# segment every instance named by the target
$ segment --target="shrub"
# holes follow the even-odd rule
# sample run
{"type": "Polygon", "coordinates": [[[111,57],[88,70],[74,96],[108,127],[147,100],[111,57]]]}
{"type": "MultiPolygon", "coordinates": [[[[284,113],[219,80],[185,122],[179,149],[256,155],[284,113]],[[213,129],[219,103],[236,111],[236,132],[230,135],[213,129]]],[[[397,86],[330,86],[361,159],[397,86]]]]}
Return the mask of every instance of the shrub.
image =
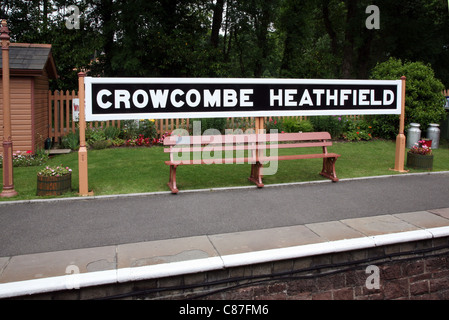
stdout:
{"type": "Polygon", "coordinates": [[[286,132],[296,132],[300,131],[299,128],[299,121],[295,118],[292,117],[288,118],[284,118],[283,121],[283,130],[286,132]]]}
{"type": "Polygon", "coordinates": [[[342,135],[344,126],[344,122],[342,117],[338,116],[314,116],[309,118],[313,126],[314,130],[318,132],[323,131],[329,132],[333,138],[338,138],[342,135]]]}
{"type": "Polygon", "coordinates": [[[244,132],[248,129],[254,128],[253,127],[251,122],[252,121],[245,117],[236,117],[235,119],[234,117],[232,122],[228,124],[228,129],[230,129],[235,130],[240,129],[244,132]]]}
{"type": "Polygon", "coordinates": [[[116,139],[119,135],[121,130],[118,128],[113,126],[109,126],[104,129],[104,132],[106,140],[112,140],[116,139]]]}
{"type": "Polygon", "coordinates": [[[155,125],[154,120],[150,120],[146,119],[144,120],[140,120],[139,123],[139,129],[138,127],[137,132],[138,137],[142,134],[145,138],[149,138],[151,140],[157,136],[157,131],[155,125]]]}
{"type": "Polygon", "coordinates": [[[308,120],[300,120],[296,118],[291,117],[289,118],[284,118],[283,122],[282,123],[282,127],[285,132],[313,132],[314,130],[313,124],[308,120]]]}
{"type": "Polygon", "coordinates": [[[363,120],[344,119],[345,126],[344,131],[342,135],[346,140],[353,141],[367,140],[371,140],[372,136],[372,127],[367,121],[363,120]]]}
{"type": "Polygon", "coordinates": [[[126,120],[121,122],[122,124],[122,129],[118,137],[125,140],[134,139],[138,136],[138,134],[139,127],[136,121],[132,120],[126,120]]]}
{"type": "Polygon", "coordinates": [[[282,133],[280,132],[284,131],[283,122],[282,118],[275,117],[275,118],[270,117],[265,123],[265,126],[264,124],[267,133],[270,133],[270,130],[278,130],[278,133],[282,133]]]}
{"type": "Polygon", "coordinates": [[[61,143],[62,147],[66,149],[77,150],[79,147],[79,130],[76,130],[76,133],[70,132],[62,138],[61,143]]]}
{"type": "MultiPolygon", "coordinates": [[[[430,123],[439,123],[443,120],[445,115],[443,90],[445,86],[435,77],[434,72],[430,65],[427,65],[420,62],[403,62],[399,59],[391,58],[385,62],[377,64],[371,71],[371,79],[398,80],[402,76],[407,76],[406,86],[405,117],[406,125],[413,122],[420,123],[422,128],[427,128],[430,123]]],[[[384,138],[393,138],[399,133],[399,121],[397,116],[380,115],[374,116],[372,122],[374,131],[374,135],[384,138]]]]}
{"type": "Polygon", "coordinates": [[[101,128],[86,128],[85,133],[86,143],[90,146],[96,142],[106,140],[106,137],[103,129],[101,128]]]}
{"type": "Polygon", "coordinates": [[[89,144],[90,148],[95,149],[93,150],[98,150],[107,148],[111,146],[112,145],[112,141],[110,140],[96,140],[98,141],[94,141],[89,144]]]}
{"type": "MultiPolygon", "coordinates": [[[[214,129],[218,130],[222,135],[223,133],[224,135],[227,124],[227,119],[225,118],[205,118],[201,119],[192,119],[194,120],[190,122],[193,127],[193,125],[195,121],[200,121],[201,123],[201,134],[203,134],[206,130],[210,129],[214,129]]],[[[193,128],[192,126],[191,131],[193,131],[194,128],[193,128]]]]}
{"type": "Polygon", "coordinates": [[[314,127],[312,123],[308,120],[300,120],[298,124],[298,131],[305,132],[312,132],[314,131],[314,127]]]}
{"type": "Polygon", "coordinates": [[[124,140],[120,138],[114,138],[116,139],[112,140],[112,145],[115,147],[119,147],[125,144],[125,140],[124,140]]]}

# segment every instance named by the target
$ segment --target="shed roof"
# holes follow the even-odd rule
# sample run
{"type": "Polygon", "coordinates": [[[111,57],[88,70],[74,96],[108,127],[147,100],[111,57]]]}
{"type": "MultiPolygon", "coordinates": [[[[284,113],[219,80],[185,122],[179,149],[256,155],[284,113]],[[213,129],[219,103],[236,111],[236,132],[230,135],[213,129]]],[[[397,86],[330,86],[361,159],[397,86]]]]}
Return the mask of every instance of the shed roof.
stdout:
{"type": "MultiPolygon", "coordinates": [[[[36,76],[40,76],[45,68],[50,78],[57,79],[57,72],[51,49],[51,44],[40,44],[18,43],[11,43],[9,49],[9,57],[10,73],[11,75],[36,76]]],[[[0,71],[2,66],[1,64],[2,58],[0,54],[0,71]]]]}

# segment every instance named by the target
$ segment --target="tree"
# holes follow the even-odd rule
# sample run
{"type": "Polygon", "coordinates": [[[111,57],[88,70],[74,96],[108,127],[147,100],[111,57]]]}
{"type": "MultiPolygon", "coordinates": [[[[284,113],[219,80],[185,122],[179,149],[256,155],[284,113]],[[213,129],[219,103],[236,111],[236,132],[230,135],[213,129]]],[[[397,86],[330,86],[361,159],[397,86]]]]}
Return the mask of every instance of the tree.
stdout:
{"type": "MultiPolygon", "coordinates": [[[[53,0],[32,0],[27,2],[18,0],[11,0],[4,3],[1,8],[3,17],[6,17],[11,33],[11,41],[15,42],[30,43],[43,43],[52,44],[52,49],[58,71],[59,79],[50,81],[50,86],[52,90],[70,90],[78,87],[77,72],[88,68],[98,47],[98,42],[97,31],[90,21],[87,13],[80,17],[81,25],[79,30],[75,29],[69,29],[66,27],[65,20],[71,13],[66,10],[66,1],[53,0]]],[[[87,12],[88,5],[85,1],[77,3],[81,12],[87,12]]]]}
{"type": "Polygon", "coordinates": [[[81,12],[79,29],[68,29],[65,25],[66,18],[72,13],[65,9],[73,3],[65,0],[9,0],[1,2],[2,17],[7,17],[13,42],[51,43],[60,78],[52,87],[60,89],[75,89],[77,81],[76,73],[83,69],[96,76],[213,77],[278,77],[305,78],[367,78],[371,69],[379,62],[385,61],[391,56],[410,61],[421,61],[432,66],[436,74],[449,88],[449,22],[446,3],[441,0],[267,0],[121,0],[79,0],[75,2],[81,12]],[[367,18],[366,7],[373,4],[380,8],[380,29],[367,29],[365,23],[367,18]]]}

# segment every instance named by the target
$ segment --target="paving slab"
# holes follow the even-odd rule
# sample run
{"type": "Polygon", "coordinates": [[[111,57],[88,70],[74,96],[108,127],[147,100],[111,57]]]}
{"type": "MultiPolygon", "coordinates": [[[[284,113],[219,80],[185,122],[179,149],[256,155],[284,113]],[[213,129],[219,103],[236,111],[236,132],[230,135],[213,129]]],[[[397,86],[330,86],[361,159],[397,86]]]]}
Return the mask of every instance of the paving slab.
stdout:
{"type": "Polygon", "coordinates": [[[403,232],[421,229],[413,225],[391,215],[380,215],[378,216],[359,218],[347,219],[341,220],[341,222],[358,231],[362,233],[367,236],[372,236],[393,233],[403,232]]]}
{"type": "Polygon", "coordinates": [[[347,225],[339,221],[331,221],[329,222],[316,223],[310,224],[306,224],[305,226],[310,229],[321,237],[330,241],[349,239],[363,237],[364,235],[360,232],[353,229],[347,225]]]}
{"type": "Polygon", "coordinates": [[[73,273],[84,273],[97,271],[112,270],[116,269],[116,250],[114,246],[108,246],[106,247],[90,248],[52,252],[15,256],[10,259],[6,269],[0,274],[0,283],[4,283],[18,281],[43,278],[61,276],[73,273]]]}
{"type": "Polygon", "coordinates": [[[0,260],[0,278],[1,276],[1,275],[3,271],[6,267],[10,259],[10,257],[1,257],[0,260]]]}
{"type": "Polygon", "coordinates": [[[297,226],[283,227],[251,231],[213,235],[209,236],[209,238],[220,255],[228,255],[282,248],[296,246],[327,241],[323,238],[322,238],[303,225],[299,225],[297,226]]]}
{"type": "Polygon", "coordinates": [[[417,212],[403,213],[397,214],[393,214],[393,216],[405,221],[416,226],[423,228],[433,228],[447,226],[449,222],[449,220],[438,215],[430,212],[424,211],[419,211],[417,212]]]}
{"type": "Polygon", "coordinates": [[[118,268],[136,267],[160,264],[167,263],[200,259],[219,256],[207,236],[198,236],[196,237],[191,237],[178,239],[164,240],[127,244],[117,245],[117,252],[118,268]]]}
{"type": "Polygon", "coordinates": [[[449,208],[443,208],[439,209],[427,210],[430,212],[438,215],[444,218],[449,219],[449,208]]]}

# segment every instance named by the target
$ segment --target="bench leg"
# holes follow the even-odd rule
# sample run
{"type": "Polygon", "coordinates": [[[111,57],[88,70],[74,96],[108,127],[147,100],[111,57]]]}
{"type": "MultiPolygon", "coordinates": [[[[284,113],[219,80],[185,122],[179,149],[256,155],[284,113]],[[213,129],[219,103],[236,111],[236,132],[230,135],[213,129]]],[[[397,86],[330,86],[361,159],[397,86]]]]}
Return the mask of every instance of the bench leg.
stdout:
{"type": "Polygon", "coordinates": [[[257,164],[252,164],[251,167],[251,174],[248,180],[256,184],[258,188],[264,187],[264,185],[262,181],[262,164],[259,162],[255,163],[257,164]]]}
{"type": "Polygon", "coordinates": [[[176,184],[176,170],[177,166],[171,165],[170,166],[170,175],[168,185],[172,192],[173,193],[178,193],[178,190],[176,184]]]}
{"type": "Polygon", "coordinates": [[[323,168],[321,173],[320,174],[325,177],[330,179],[334,182],[336,182],[339,180],[336,175],[335,168],[335,163],[337,159],[337,158],[332,157],[334,158],[324,158],[323,161],[323,168]]]}

